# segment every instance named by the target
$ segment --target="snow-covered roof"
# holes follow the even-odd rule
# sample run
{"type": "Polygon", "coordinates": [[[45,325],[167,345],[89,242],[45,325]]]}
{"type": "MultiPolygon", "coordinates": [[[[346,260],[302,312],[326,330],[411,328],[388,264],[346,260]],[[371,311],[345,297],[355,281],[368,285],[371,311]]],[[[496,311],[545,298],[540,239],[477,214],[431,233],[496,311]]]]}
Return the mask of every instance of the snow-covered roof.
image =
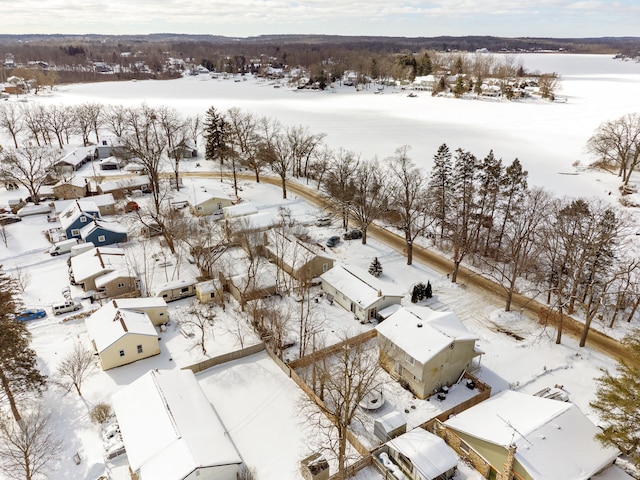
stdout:
{"type": "Polygon", "coordinates": [[[339,265],[322,274],[320,278],[363,308],[366,308],[373,304],[382,296],[391,297],[395,296],[402,297],[403,295],[399,288],[395,285],[390,285],[381,281],[361,268],[351,265],[339,265]]]}
{"type": "Polygon", "coordinates": [[[117,222],[94,219],[80,230],[80,234],[81,238],[85,238],[97,229],[99,229],[116,233],[121,233],[125,234],[128,233],[127,229],[121,224],[117,222]]]}
{"type": "Polygon", "coordinates": [[[457,457],[443,439],[420,428],[416,428],[397,437],[386,443],[389,447],[401,453],[411,460],[414,467],[421,475],[426,480],[434,479],[446,472],[457,466],[457,457]]]}
{"type": "Polygon", "coordinates": [[[123,269],[118,269],[101,275],[95,279],[96,288],[101,288],[114,281],[123,278],[123,277],[130,278],[134,277],[134,274],[127,271],[123,269]]]}
{"type": "Polygon", "coordinates": [[[84,214],[90,217],[99,216],[99,208],[96,203],[90,200],[72,200],[60,214],[59,218],[62,228],[65,230],[75,222],[78,218],[84,214]]]}
{"type": "Polygon", "coordinates": [[[621,468],[616,465],[613,465],[606,469],[602,472],[592,477],[592,480],[633,480],[634,477],[628,474],[621,468]]]}
{"type": "Polygon", "coordinates": [[[123,179],[102,182],[99,185],[102,191],[107,193],[127,188],[129,189],[139,187],[150,184],[149,176],[144,175],[134,176],[123,179]]]}
{"type": "Polygon", "coordinates": [[[152,370],[112,396],[113,403],[132,471],[140,473],[140,478],[159,480],[181,480],[198,468],[241,463],[241,459],[224,427],[191,370],[171,370],[152,370]]]}
{"type": "Polygon", "coordinates": [[[74,167],[81,163],[94,154],[96,150],[96,146],[89,146],[87,147],[80,147],[70,152],[60,159],[57,163],[65,163],[74,167]]]}
{"type": "Polygon", "coordinates": [[[205,189],[207,190],[193,189],[188,193],[189,203],[193,206],[201,205],[209,201],[214,200],[226,200],[230,202],[232,200],[226,193],[210,188],[205,189]]]}
{"type": "Polygon", "coordinates": [[[279,232],[271,230],[268,235],[269,243],[265,245],[265,249],[272,253],[275,257],[280,259],[294,270],[302,267],[317,257],[321,257],[329,259],[331,258],[309,244],[303,243],[294,237],[290,238],[279,232]]]}
{"type": "Polygon", "coordinates": [[[240,204],[234,205],[223,208],[223,213],[226,218],[230,218],[241,217],[247,215],[252,215],[258,213],[257,208],[253,205],[249,203],[242,203],[240,204]]]}
{"type": "Polygon", "coordinates": [[[620,452],[614,448],[602,446],[594,437],[599,430],[574,404],[506,390],[449,419],[444,423],[450,428],[480,439],[507,448],[512,442],[517,448],[515,455],[517,461],[524,467],[534,480],[557,478],[577,480],[586,480],[613,462],[620,452]]]}
{"type": "Polygon", "coordinates": [[[453,312],[437,312],[427,307],[421,306],[412,306],[410,307],[403,307],[391,315],[383,322],[376,326],[376,330],[418,361],[423,364],[441,351],[449,347],[454,341],[473,341],[479,338],[475,335],[470,333],[453,312]]]}
{"type": "Polygon", "coordinates": [[[98,353],[102,352],[121,338],[127,335],[144,335],[156,337],[157,333],[151,321],[146,313],[136,312],[115,308],[111,301],[90,315],[85,321],[89,336],[94,342],[98,353]]]}
{"type": "Polygon", "coordinates": [[[110,302],[115,307],[122,309],[131,310],[135,310],[147,308],[167,307],[167,303],[163,298],[157,297],[140,297],[138,298],[125,298],[115,299],[110,302]]]}
{"type": "Polygon", "coordinates": [[[69,179],[65,180],[61,180],[56,183],[53,187],[65,185],[70,185],[83,188],[87,186],[88,182],[88,180],[86,177],[74,176],[69,179]]]}
{"type": "Polygon", "coordinates": [[[181,288],[197,284],[195,279],[178,279],[161,284],[156,287],[155,291],[160,292],[164,290],[181,288]]]}
{"type": "Polygon", "coordinates": [[[393,410],[376,418],[375,421],[382,425],[386,432],[391,432],[400,427],[407,424],[407,420],[401,412],[397,410],[393,410]]]}
{"type": "Polygon", "coordinates": [[[112,247],[96,247],[71,258],[71,266],[75,280],[79,282],[102,273],[107,273],[117,270],[128,271],[127,261],[123,249],[112,247]]]}
{"type": "Polygon", "coordinates": [[[60,200],[54,201],[54,207],[56,212],[60,214],[73,203],[77,202],[78,200],[81,204],[85,202],[93,202],[96,206],[100,207],[101,206],[114,205],[115,201],[112,194],[108,193],[89,197],[79,200],[71,199],[73,200],[60,200]]]}

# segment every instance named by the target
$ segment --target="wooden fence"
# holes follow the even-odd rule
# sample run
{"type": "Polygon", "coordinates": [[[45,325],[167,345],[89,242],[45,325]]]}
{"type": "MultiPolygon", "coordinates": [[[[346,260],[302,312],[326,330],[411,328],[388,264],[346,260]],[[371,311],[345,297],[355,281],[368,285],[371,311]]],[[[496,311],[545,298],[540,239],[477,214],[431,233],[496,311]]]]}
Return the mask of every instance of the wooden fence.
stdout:
{"type": "Polygon", "coordinates": [[[211,358],[183,368],[184,370],[188,369],[196,373],[203,371],[215,366],[252,355],[265,349],[264,343],[260,343],[248,347],[211,358]]]}

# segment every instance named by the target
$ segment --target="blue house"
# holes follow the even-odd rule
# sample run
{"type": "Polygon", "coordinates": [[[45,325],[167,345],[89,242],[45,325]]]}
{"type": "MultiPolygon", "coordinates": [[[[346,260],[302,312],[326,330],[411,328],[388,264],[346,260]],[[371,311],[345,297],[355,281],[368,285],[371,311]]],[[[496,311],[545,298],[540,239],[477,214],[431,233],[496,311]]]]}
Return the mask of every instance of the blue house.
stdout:
{"type": "Polygon", "coordinates": [[[76,200],[65,208],[60,214],[59,218],[62,227],[68,239],[81,237],[80,230],[94,220],[100,218],[100,211],[95,202],[87,200],[76,200]]]}
{"type": "Polygon", "coordinates": [[[92,222],[81,229],[80,234],[81,239],[86,242],[91,242],[97,247],[124,242],[128,240],[127,230],[120,224],[116,222],[110,222],[98,219],[94,219],[92,222]]]}

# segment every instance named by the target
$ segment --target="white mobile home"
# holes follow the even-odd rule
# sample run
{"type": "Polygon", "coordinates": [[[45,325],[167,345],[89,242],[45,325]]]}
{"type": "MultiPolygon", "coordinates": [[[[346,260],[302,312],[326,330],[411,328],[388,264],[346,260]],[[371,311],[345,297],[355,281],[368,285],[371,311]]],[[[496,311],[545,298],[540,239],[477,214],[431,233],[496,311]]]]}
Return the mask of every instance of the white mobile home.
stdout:
{"type": "Polygon", "coordinates": [[[196,295],[196,291],[195,286],[197,282],[195,279],[183,279],[165,283],[158,286],[156,290],[156,296],[162,298],[167,302],[181,299],[187,297],[196,295]]]}

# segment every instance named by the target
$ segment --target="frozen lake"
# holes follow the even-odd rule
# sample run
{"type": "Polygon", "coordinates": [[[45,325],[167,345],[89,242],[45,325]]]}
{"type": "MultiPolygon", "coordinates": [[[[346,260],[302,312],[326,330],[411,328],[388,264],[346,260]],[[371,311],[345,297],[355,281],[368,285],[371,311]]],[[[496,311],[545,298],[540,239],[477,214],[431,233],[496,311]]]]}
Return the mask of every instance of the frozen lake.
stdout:
{"type": "Polygon", "coordinates": [[[525,54],[516,57],[528,71],[557,72],[562,79],[558,94],[567,99],[565,103],[533,100],[517,101],[459,99],[435,97],[426,92],[410,99],[405,91],[389,88],[374,96],[374,88],[357,93],[353,87],[335,86],[326,91],[302,91],[286,87],[276,88],[269,82],[251,79],[240,81],[211,79],[207,74],[167,81],[114,82],[60,86],[53,96],[42,98],[43,102],[62,102],[69,104],[96,101],[112,104],[136,105],[141,104],[173,106],[185,115],[203,114],[211,105],[222,111],[232,107],[277,119],[285,125],[305,125],[312,133],[326,133],[326,142],[332,149],[344,148],[361,154],[363,158],[387,159],[399,146],[408,145],[412,147],[410,155],[417,164],[429,168],[437,148],[445,142],[452,151],[462,148],[482,158],[491,150],[507,164],[518,158],[529,172],[531,184],[544,185],[557,193],[587,196],[601,194],[612,187],[596,181],[597,176],[574,167],[577,161],[584,166],[591,161],[585,150],[587,140],[601,123],[631,112],[640,104],[640,63],[615,60],[609,55],[525,54]]]}

